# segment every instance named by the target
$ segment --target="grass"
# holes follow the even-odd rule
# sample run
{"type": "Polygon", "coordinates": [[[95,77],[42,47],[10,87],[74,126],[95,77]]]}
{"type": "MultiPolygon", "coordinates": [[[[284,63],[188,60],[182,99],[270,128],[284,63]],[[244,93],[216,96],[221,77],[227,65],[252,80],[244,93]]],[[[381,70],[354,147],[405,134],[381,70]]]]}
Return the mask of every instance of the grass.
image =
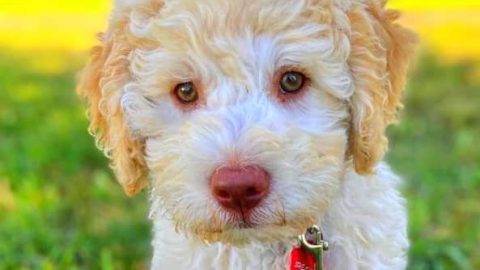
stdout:
{"type": "MultiPolygon", "coordinates": [[[[109,170],[105,159],[94,146],[93,140],[86,132],[87,122],[82,108],[73,91],[75,74],[84,61],[83,55],[2,53],[0,57],[0,269],[143,269],[150,258],[150,226],[147,220],[147,195],[143,193],[132,199],[125,197],[109,170]]],[[[401,124],[390,129],[391,149],[388,159],[397,172],[406,177],[404,192],[409,202],[410,224],[409,233],[412,240],[409,269],[480,269],[480,158],[480,149],[475,141],[480,136],[480,83],[478,79],[478,66],[471,64],[442,65],[432,57],[426,56],[421,59],[411,81],[406,97],[406,107],[401,124]]]]}
{"type": "Polygon", "coordinates": [[[394,168],[406,178],[405,192],[409,202],[410,224],[410,237],[413,242],[410,269],[480,269],[480,185],[480,150],[476,141],[480,134],[480,84],[476,75],[478,67],[470,64],[443,66],[432,57],[424,57],[419,64],[407,90],[406,107],[401,124],[391,129],[391,148],[389,159],[394,168]]]}
{"type": "Polygon", "coordinates": [[[134,199],[127,199],[112,178],[105,160],[93,144],[92,138],[85,132],[87,124],[84,113],[74,93],[74,75],[82,62],[77,58],[64,55],[42,55],[36,62],[57,61],[64,58],[63,66],[48,67],[48,74],[42,73],[42,66],[30,60],[31,56],[0,55],[0,194],[8,194],[0,197],[0,265],[0,269],[130,269],[141,268],[149,254],[149,225],[147,221],[146,198],[144,194],[134,199]]]}

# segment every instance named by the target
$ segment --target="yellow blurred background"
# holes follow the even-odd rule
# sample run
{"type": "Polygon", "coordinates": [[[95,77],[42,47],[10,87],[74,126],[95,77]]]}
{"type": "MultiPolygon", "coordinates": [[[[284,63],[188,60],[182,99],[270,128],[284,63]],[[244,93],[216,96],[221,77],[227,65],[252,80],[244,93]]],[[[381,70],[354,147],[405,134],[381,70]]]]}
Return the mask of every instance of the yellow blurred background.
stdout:
{"type": "MultiPolygon", "coordinates": [[[[70,1],[66,0],[0,0],[0,47],[29,50],[46,50],[83,51],[90,47],[95,42],[94,37],[96,33],[105,29],[109,11],[112,5],[111,1],[99,0],[70,1]]],[[[443,56],[449,60],[480,58],[480,0],[390,0],[389,6],[403,11],[402,23],[414,29],[420,34],[423,45],[436,54],[443,56]]]]}

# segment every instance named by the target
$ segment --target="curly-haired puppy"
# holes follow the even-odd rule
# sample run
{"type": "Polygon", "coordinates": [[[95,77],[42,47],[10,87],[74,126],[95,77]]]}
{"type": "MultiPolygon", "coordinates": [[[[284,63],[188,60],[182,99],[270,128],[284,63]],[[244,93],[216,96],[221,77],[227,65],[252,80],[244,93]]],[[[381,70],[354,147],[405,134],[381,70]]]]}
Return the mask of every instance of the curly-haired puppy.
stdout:
{"type": "Polygon", "coordinates": [[[296,244],[295,237],[314,224],[320,226],[331,247],[324,257],[324,269],[403,269],[406,265],[406,250],[408,246],[404,200],[397,190],[399,180],[381,160],[387,146],[384,129],[395,120],[415,39],[413,34],[396,24],[398,13],[386,9],[383,0],[117,0],[108,29],[100,38],[102,44],[94,48],[91,62],[83,72],[77,91],[88,100],[90,129],[95,135],[98,144],[112,161],[111,166],[127,194],[133,195],[147,185],[151,191],[151,218],[154,228],[152,269],[288,269],[291,248],[296,244]]]}

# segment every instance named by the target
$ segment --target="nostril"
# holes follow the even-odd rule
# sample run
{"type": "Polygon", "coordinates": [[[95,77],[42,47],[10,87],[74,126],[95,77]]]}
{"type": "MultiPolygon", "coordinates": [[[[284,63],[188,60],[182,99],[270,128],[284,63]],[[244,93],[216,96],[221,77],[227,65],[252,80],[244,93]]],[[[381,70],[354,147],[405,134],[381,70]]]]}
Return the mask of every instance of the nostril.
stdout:
{"type": "Polygon", "coordinates": [[[256,196],[260,193],[255,187],[251,187],[247,188],[245,192],[245,196],[248,198],[256,196]]]}
{"type": "Polygon", "coordinates": [[[217,198],[223,200],[230,200],[231,198],[231,194],[224,190],[217,190],[215,193],[217,198]]]}

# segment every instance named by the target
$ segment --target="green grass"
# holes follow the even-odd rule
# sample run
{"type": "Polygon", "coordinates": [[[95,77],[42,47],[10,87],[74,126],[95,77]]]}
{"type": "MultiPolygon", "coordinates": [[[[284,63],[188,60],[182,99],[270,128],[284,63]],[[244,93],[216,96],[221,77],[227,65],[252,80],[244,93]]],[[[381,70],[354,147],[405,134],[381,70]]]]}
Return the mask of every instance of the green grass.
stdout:
{"type": "MultiPolygon", "coordinates": [[[[0,269],[143,269],[150,258],[150,227],[147,217],[147,195],[143,193],[132,199],[126,197],[114,179],[103,156],[94,146],[93,140],[86,132],[87,123],[83,110],[74,93],[75,72],[82,66],[83,57],[57,54],[44,54],[26,55],[3,53],[0,57],[0,269]]],[[[480,83],[474,81],[474,66],[469,64],[442,66],[432,57],[423,57],[411,81],[406,97],[406,107],[401,124],[390,129],[391,149],[388,158],[394,169],[406,178],[405,193],[409,200],[411,249],[410,256],[410,269],[480,269],[480,148],[475,141],[480,135],[480,83]]]]}
{"type": "Polygon", "coordinates": [[[0,179],[4,190],[8,186],[15,198],[15,204],[0,201],[0,269],[122,269],[141,268],[149,254],[149,225],[147,219],[147,196],[143,194],[133,199],[127,199],[118,185],[113,179],[105,159],[95,147],[92,139],[86,132],[87,123],[84,112],[74,93],[74,75],[83,62],[71,56],[42,55],[40,61],[52,61],[64,56],[66,63],[72,63],[57,73],[42,75],[42,66],[29,60],[32,56],[13,57],[8,55],[1,55],[0,60],[0,179]]]}
{"type": "Polygon", "coordinates": [[[401,123],[390,130],[391,144],[389,155],[390,164],[406,179],[405,192],[408,198],[410,219],[410,237],[413,243],[410,255],[411,262],[410,269],[480,269],[480,148],[476,141],[480,136],[480,80],[475,75],[475,66],[467,64],[451,66],[442,66],[432,57],[424,57],[420,61],[407,89],[406,106],[401,123]]]}

